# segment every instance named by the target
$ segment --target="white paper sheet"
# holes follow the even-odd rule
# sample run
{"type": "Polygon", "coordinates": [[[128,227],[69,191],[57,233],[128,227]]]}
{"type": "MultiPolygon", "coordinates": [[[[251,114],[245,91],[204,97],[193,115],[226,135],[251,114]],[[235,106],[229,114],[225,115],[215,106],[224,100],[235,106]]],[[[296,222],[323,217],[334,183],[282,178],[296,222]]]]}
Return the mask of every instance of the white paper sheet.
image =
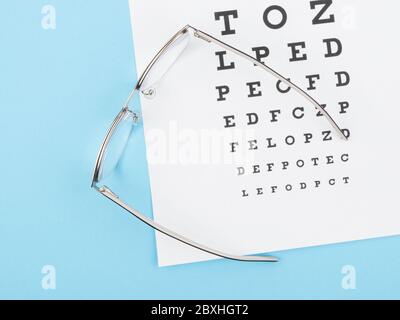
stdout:
{"type": "MultiPolygon", "coordinates": [[[[217,71],[219,61],[216,53],[222,49],[195,38],[177,62],[158,85],[155,99],[141,99],[151,185],[154,217],[156,221],[198,242],[229,253],[251,254],[400,234],[399,175],[400,162],[398,120],[400,113],[397,84],[400,63],[398,57],[399,46],[395,34],[400,26],[395,16],[400,6],[395,0],[381,3],[374,1],[334,0],[330,6],[329,1],[281,0],[272,2],[228,0],[211,1],[155,0],[135,0],[130,3],[137,70],[141,72],[164,43],[184,25],[190,24],[254,56],[253,47],[267,46],[270,55],[262,60],[305,89],[309,87],[308,75],[319,75],[315,82],[316,89],[307,91],[320,102],[343,128],[350,131],[350,141],[340,140],[324,117],[316,117],[314,108],[305,100],[293,92],[284,95],[276,90],[276,80],[264,71],[229,53],[224,57],[227,64],[235,62],[235,69],[217,71]],[[340,56],[327,57],[327,39],[338,39],[342,47],[340,56]],[[234,16],[229,16],[231,34],[221,34],[226,29],[223,16],[217,21],[215,13],[234,10],[234,16]],[[344,71],[350,76],[350,84],[337,87],[338,77],[335,73],[344,71]],[[226,85],[231,89],[225,101],[216,101],[219,96],[216,87],[226,85]],[[293,55],[291,44],[301,42],[296,57],[307,55],[307,60],[290,61],[293,55]],[[254,87],[263,95],[249,98],[249,82],[261,82],[254,87]],[[234,116],[236,128],[225,128],[225,116],[234,116]],[[255,119],[258,115],[258,124],[247,126],[247,121],[255,119]],[[237,142],[235,153],[230,152],[232,142],[237,142]],[[210,147],[210,136],[214,141],[214,147],[210,147]],[[323,132],[332,130],[329,136],[323,132]]],[[[182,244],[161,234],[157,234],[158,261],[160,266],[207,260],[215,257],[182,244]]],[[[332,53],[339,51],[338,42],[331,40],[332,53]]]]}

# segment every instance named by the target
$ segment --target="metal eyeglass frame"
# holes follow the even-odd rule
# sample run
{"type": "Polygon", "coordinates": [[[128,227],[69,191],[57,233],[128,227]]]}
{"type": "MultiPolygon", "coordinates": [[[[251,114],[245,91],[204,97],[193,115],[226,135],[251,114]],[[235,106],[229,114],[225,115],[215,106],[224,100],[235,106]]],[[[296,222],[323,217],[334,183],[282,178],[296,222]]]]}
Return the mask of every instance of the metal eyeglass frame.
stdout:
{"type": "Polygon", "coordinates": [[[146,96],[151,95],[152,91],[145,92],[141,90],[141,86],[152,67],[176,40],[188,32],[192,32],[195,37],[203,40],[209,43],[213,43],[248,60],[252,63],[268,72],[310,101],[315,107],[319,111],[326,117],[335,130],[344,140],[348,139],[338,125],[324,108],[312,97],[298,86],[268,66],[242,51],[231,46],[226,43],[219,40],[210,35],[191,26],[187,25],[176,33],[162,48],[151,61],[143,72],[129,96],[126,103],[113,122],[102,144],[96,160],[91,186],[103,195],[152,228],[174,239],[205,252],[224,258],[240,261],[263,262],[277,262],[278,258],[271,256],[248,256],[236,255],[223,252],[208,247],[191,240],[163,226],[134,209],[123,201],[113,192],[106,186],[97,186],[101,179],[101,171],[104,158],[110,141],[116,129],[122,120],[129,116],[133,117],[134,121],[138,121],[138,115],[129,109],[129,104],[136,92],[141,92],[146,96]]]}

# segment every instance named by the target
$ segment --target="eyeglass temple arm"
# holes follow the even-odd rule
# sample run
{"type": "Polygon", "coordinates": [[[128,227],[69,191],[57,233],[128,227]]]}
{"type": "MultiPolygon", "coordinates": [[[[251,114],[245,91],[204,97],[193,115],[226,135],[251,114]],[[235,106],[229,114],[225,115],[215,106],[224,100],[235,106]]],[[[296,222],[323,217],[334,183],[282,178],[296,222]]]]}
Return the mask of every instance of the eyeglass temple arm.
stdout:
{"type": "Polygon", "coordinates": [[[226,43],[219,40],[208,34],[193,27],[189,26],[188,27],[193,30],[195,36],[201,39],[218,45],[229,51],[234,53],[248,60],[258,66],[262,68],[277,78],[284,83],[297,92],[313,104],[328,120],[335,130],[340,136],[343,140],[348,140],[347,137],[339,126],[327,111],[311,96],[297,85],[292,82],[273,69],[246,53],[233,47],[226,43]]]}
{"type": "Polygon", "coordinates": [[[224,253],[220,251],[212,249],[208,247],[195,242],[168,229],[130,207],[108,188],[105,186],[99,188],[95,187],[101,194],[115,203],[146,224],[151,227],[160,232],[172,238],[195,248],[214,255],[220,257],[238,261],[255,262],[276,262],[279,260],[275,257],[269,256],[245,256],[235,255],[224,253]]]}

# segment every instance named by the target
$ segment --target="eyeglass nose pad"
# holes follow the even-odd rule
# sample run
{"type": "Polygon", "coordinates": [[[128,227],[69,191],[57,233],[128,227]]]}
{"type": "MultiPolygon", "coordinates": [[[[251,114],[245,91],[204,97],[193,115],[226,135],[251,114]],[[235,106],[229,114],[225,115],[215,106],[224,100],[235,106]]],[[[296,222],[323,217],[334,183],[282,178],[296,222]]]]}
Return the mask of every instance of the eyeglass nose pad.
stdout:
{"type": "Polygon", "coordinates": [[[129,110],[129,113],[132,118],[133,122],[134,125],[138,125],[140,121],[141,117],[140,112],[138,111],[133,111],[129,110]]]}
{"type": "Polygon", "coordinates": [[[154,99],[155,95],[156,97],[156,92],[155,88],[151,87],[149,88],[141,91],[142,95],[143,94],[145,98],[150,99],[154,99]]]}

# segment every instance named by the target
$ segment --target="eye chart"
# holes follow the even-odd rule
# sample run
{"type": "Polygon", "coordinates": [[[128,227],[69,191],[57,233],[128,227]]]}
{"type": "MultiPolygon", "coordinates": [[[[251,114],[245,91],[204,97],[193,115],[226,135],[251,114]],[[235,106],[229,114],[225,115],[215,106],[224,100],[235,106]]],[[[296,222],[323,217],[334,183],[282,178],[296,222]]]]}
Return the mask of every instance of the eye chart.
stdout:
{"type": "MultiPolygon", "coordinates": [[[[185,25],[189,24],[251,55],[280,73],[305,90],[323,106],[340,126],[349,140],[343,140],[323,116],[306,99],[260,68],[218,46],[193,37],[185,51],[158,85],[154,99],[141,99],[152,195],[154,219],[169,228],[204,245],[229,253],[240,254],[253,254],[400,234],[400,210],[398,181],[400,177],[397,120],[400,112],[396,77],[400,67],[396,54],[400,48],[392,39],[392,33],[400,27],[393,15],[400,7],[394,0],[377,6],[375,1],[322,0],[230,1],[132,0],[130,4],[137,68],[140,73],[169,38],[185,25]]],[[[156,233],[159,266],[214,259],[214,257],[156,233]]]]}

